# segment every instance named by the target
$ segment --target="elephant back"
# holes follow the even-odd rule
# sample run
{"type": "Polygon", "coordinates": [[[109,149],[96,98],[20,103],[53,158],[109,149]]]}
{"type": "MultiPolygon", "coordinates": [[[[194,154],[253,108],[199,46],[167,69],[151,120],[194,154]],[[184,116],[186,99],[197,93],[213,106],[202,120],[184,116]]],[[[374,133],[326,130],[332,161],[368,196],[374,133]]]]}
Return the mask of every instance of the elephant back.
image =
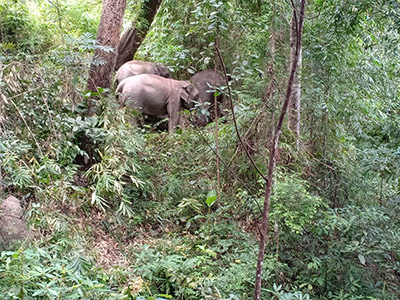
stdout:
{"type": "Polygon", "coordinates": [[[168,68],[164,65],[157,64],[152,62],[146,62],[137,60],[133,60],[126,63],[121,66],[118,70],[115,77],[115,85],[117,85],[125,79],[129,77],[138,75],[143,74],[153,74],[167,78],[171,77],[168,68]]]}

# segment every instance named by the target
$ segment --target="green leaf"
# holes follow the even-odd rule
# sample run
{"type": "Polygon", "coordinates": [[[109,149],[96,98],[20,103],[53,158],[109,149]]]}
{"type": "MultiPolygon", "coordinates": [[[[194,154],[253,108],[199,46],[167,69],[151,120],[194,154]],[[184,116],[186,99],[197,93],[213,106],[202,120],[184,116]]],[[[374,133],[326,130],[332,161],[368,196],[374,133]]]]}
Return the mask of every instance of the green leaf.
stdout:
{"type": "Polygon", "coordinates": [[[207,195],[206,204],[209,206],[207,207],[211,207],[216,200],[217,199],[217,195],[215,190],[210,190],[207,195]]]}
{"type": "Polygon", "coordinates": [[[163,298],[158,298],[156,299],[160,299],[167,298],[165,299],[170,299],[174,298],[170,295],[164,294],[158,294],[157,297],[161,297],[163,298]]]}
{"type": "Polygon", "coordinates": [[[36,296],[40,295],[45,294],[45,290],[41,289],[40,289],[36,291],[32,294],[32,296],[36,296]]]}
{"type": "Polygon", "coordinates": [[[96,201],[96,192],[95,190],[92,194],[91,204],[94,204],[96,201]]]}
{"type": "Polygon", "coordinates": [[[365,257],[361,254],[359,254],[358,257],[360,261],[361,264],[364,265],[365,265],[366,261],[365,257]]]}

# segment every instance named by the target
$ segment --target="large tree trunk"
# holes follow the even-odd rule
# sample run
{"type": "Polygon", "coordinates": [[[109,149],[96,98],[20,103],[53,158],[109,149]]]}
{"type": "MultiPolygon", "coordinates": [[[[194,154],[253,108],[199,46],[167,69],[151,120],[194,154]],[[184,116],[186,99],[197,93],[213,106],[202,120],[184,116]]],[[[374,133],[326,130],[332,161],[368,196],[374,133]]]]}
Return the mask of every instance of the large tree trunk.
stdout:
{"type": "MultiPolygon", "coordinates": [[[[109,88],[111,85],[112,75],[117,56],[117,52],[121,30],[123,18],[126,6],[126,0],[103,0],[103,6],[97,34],[97,40],[99,45],[113,48],[113,51],[106,51],[99,49],[101,48],[95,50],[94,57],[89,72],[89,76],[87,86],[87,90],[94,92],[98,91],[98,87],[105,88],[109,88]],[[99,58],[105,61],[99,65],[99,58]]],[[[95,160],[95,147],[94,143],[90,137],[85,134],[84,135],[77,137],[80,148],[86,152],[88,156],[78,155],[75,160],[76,163],[87,167],[93,164],[95,160]]],[[[93,100],[90,96],[87,101],[87,115],[91,116],[95,113],[95,109],[93,100]]]]}
{"type": "MultiPolygon", "coordinates": [[[[97,48],[95,51],[95,57],[90,68],[87,89],[91,91],[97,91],[97,87],[108,88],[111,86],[112,75],[116,61],[119,41],[124,13],[126,5],[126,0],[104,0],[100,21],[97,34],[97,40],[100,45],[112,47],[115,51],[107,52],[97,48]],[[96,60],[97,57],[101,57],[106,63],[100,65],[96,60]]],[[[89,113],[91,113],[92,107],[88,107],[89,113]]]]}
{"type": "MultiPolygon", "coordinates": [[[[289,109],[288,127],[290,131],[294,134],[296,142],[296,146],[297,150],[299,149],[300,129],[300,123],[301,101],[301,93],[300,74],[302,62],[302,50],[300,47],[299,52],[299,56],[296,69],[297,69],[294,79],[292,93],[291,93],[289,109]]],[[[295,13],[293,13],[291,24],[290,37],[290,61],[293,62],[295,54],[298,35],[298,25],[296,21],[298,17],[298,15],[296,19],[295,13]]]]}
{"type": "Polygon", "coordinates": [[[121,39],[119,44],[117,60],[115,66],[115,70],[117,70],[125,63],[133,59],[136,52],[140,46],[146,35],[152,23],[160,5],[163,0],[143,0],[142,6],[138,15],[136,19],[144,22],[140,29],[136,26],[134,26],[125,32],[121,39]]]}

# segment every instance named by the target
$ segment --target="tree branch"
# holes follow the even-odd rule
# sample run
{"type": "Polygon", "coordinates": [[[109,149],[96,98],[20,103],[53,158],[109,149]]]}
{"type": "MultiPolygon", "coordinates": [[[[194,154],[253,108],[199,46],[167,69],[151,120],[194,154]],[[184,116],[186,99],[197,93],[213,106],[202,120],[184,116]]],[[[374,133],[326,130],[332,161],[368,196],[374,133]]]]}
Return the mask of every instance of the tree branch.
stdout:
{"type": "Polygon", "coordinates": [[[231,92],[229,84],[226,70],[224,62],[218,47],[216,47],[216,50],[222,66],[227,87],[228,93],[228,97],[230,102],[230,106],[234,123],[235,130],[240,143],[244,149],[251,163],[259,175],[266,181],[267,179],[265,176],[258,167],[249,152],[242,139],[238,129],[237,122],[235,114],[234,109],[231,92]]]}
{"type": "Polygon", "coordinates": [[[276,128],[274,137],[270,152],[270,158],[265,192],[263,216],[257,264],[254,299],[259,300],[261,299],[261,288],[263,264],[266,240],[267,239],[269,218],[270,203],[270,199],[272,188],[273,175],[276,164],[276,160],[278,145],[284,119],[287,112],[291,94],[292,92],[292,88],[295,75],[301,47],[302,35],[304,18],[305,4],[305,0],[301,0],[299,19],[298,25],[296,49],[294,58],[292,63],[286,92],[285,101],[282,108],[278,123],[276,128]]]}

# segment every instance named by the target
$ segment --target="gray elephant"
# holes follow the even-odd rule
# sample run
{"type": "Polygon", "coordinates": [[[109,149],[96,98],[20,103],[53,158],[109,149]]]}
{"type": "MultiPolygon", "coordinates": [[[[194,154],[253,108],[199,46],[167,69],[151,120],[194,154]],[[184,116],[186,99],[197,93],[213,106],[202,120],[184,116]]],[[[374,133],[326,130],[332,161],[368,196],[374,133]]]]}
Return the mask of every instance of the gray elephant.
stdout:
{"type": "MultiPolygon", "coordinates": [[[[195,85],[199,92],[200,101],[200,105],[204,105],[208,112],[208,116],[202,115],[198,116],[195,121],[195,126],[204,126],[215,118],[214,109],[214,90],[225,85],[226,84],[223,76],[219,73],[213,70],[209,69],[197,73],[191,77],[191,81],[195,85]],[[208,104],[205,103],[208,102],[208,104]]],[[[223,93],[217,96],[218,107],[217,108],[217,113],[219,117],[222,116],[222,112],[220,106],[223,103],[224,97],[223,93]]]]}
{"type": "Polygon", "coordinates": [[[170,78],[170,73],[168,69],[165,65],[161,64],[157,64],[152,62],[146,62],[137,60],[133,60],[126,63],[121,66],[118,70],[115,77],[115,84],[117,85],[125,79],[131,76],[135,76],[141,74],[154,74],[166,78],[170,78]]]}
{"type": "Polygon", "coordinates": [[[130,106],[143,113],[152,116],[163,116],[167,114],[169,117],[168,130],[172,132],[178,124],[181,124],[180,111],[185,108],[190,109],[194,105],[193,101],[199,101],[199,92],[194,85],[188,81],[184,81],[169,79],[155,75],[149,74],[143,74],[135,76],[129,77],[120,82],[116,90],[118,100],[121,105],[126,106],[130,106]]]}

